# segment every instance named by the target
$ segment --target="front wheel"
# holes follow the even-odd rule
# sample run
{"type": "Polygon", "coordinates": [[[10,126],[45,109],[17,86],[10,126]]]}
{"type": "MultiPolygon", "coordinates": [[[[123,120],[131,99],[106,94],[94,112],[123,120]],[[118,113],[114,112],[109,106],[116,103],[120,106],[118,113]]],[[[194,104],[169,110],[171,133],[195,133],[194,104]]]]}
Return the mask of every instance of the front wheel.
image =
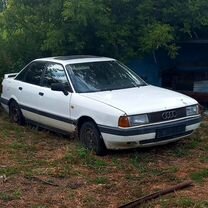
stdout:
{"type": "Polygon", "coordinates": [[[96,154],[101,156],[106,155],[107,151],[103,140],[101,135],[97,127],[94,123],[95,122],[87,121],[89,122],[85,122],[81,127],[80,132],[80,140],[84,147],[88,149],[96,152],[96,154]]]}
{"type": "Polygon", "coordinates": [[[24,123],[24,118],[17,102],[15,101],[11,101],[11,103],[9,105],[9,116],[11,121],[20,125],[23,125],[24,123]]]}

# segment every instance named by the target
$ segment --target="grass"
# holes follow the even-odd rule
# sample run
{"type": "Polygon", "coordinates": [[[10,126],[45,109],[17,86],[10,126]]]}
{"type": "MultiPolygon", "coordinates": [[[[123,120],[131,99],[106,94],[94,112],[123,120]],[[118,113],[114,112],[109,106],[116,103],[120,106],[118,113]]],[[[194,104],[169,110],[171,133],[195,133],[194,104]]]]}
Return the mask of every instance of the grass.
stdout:
{"type": "Polygon", "coordinates": [[[96,202],[96,198],[94,196],[90,195],[86,195],[83,201],[84,206],[88,208],[88,207],[90,208],[97,207],[95,206],[96,202]]]}
{"type": "Polygon", "coordinates": [[[20,170],[19,169],[19,168],[15,166],[16,167],[9,167],[1,168],[0,171],[0,175],[4,175],[9,176],[13,175],[18,174],[20,170]]]}
{"type": "Polygon", "coordinates": [[[0,192],[0,199],[4,201],[4,202],[8,202],[13,200],[17,200],[20,199],[22,194],[21,191],[17,190],[11,193],[0,192]]]}
{"type": "Polygon", "coordinates": [[[208,156],[205,156],[200,158],[200,162],[204,163],[208,163],[208,156]]]}
{"type": "MultiPolygon", "coordinates": [[[[162,208],[169,208],[171,203],[171,207],[189,208],[204,208],[208,207],[208,201],[202,201],[194,200],[189,197],[183,197],[181,198],[173,199],[175,198],[166,199],[161,199],[160,202],[162,208]]],[[[150,205],[149,207],[154,207],[154,204],[152,204],[152,206],[150,205]]]]}
{"type": "Polygon", "coordinates": [[[109,181],[107,177],[99,177],[94,180],[92,181],[96,184],[108,184],[109,182],[109,181]]]}
{"type": "Polygon", "coordinates": [[[6,114],[0,112],[0,148],[0,207],[8,207],[9,203],[13,207],[28,207],[37,208],[60,207],[117,207],[140,197],[171,186],[184,181],[192,179],[196,183],[194,187],[188,189],[189,197],[186,191],[179,191],[175,194],[171,194],[143,205],[145,207],[208,207],[207,197],[208,193],[208,172],[207,168],[208,134],[208,121],[204,122],[199,130],[191,137],[169,145],[144,149],[121,151],[110,151],[108,155],[104,157],[98,157],[93,153],[81,147],[77,141],[43,130],[37,130],[28,126],[23,127],[10,123],[6,114]],[[58,185],[56,186],[50,185],[42,183],[41,180],[58,185]],[[1,181],[3,175],[7,176],[7,182],[1,181]],[[34,181],[34,177],[41,179],[34,181]]]}
{"type": "Polygon", "coordinates": [[[191,148],[192,150],[192,145],[188,144],[186,145],[180,145],[175,148],[171,150],[172,154],[176,157],[181,158],[188,156],[190,153],[191,148]]]}
{"type": "Polygon", "coordinates": [[[133,155],[132,156],[132,157],[130,161],[133,166],[139,170],[139,172],[143,173],[147,172],[148,167],[147,166],[147,161],[142,159],[139,155],[140,154],[135,154],[133,155]]]}
{"type": "Polygon", "coordinates": [[[208,169],[203,169],[205,170],[200,170],[200,171],[192,173],[191,176],[192,180],[196,181],[196,182],[200,183],[204,182],[205,179],[208,178],[208,169]]]}
{"type": "Polygon", "coordinates": [[[78,147],[75,151],[71,152],[69,152],[65,155],[65,159],[67,162],[68,163],[72,165],[80,164],[80,165],[88,167],[98,171],[103,170],[107,165],[107,163],[103,160],[99,158],[94,156],[94,154],[90,151],[78,145],[78,147]]]}

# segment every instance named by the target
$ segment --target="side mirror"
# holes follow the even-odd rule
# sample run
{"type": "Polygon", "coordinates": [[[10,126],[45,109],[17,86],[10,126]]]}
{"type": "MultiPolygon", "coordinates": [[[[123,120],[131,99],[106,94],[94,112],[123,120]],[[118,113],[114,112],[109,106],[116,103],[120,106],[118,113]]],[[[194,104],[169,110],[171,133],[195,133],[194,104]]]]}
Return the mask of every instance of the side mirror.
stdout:
{"type": "Polygon", "coordinates": [[[64,84],[60,83],[55,83],[51,84],[51,90],[54,91],[60,91],[64,93],[64,95],[68,96],[67,95],[69,94],[64,84]]]}

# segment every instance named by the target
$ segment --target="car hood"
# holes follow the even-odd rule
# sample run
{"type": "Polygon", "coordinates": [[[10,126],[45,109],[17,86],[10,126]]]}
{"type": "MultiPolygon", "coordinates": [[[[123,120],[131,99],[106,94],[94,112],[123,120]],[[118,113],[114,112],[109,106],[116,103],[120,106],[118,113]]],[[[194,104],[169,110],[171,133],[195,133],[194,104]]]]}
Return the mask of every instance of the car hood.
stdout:
{"type": "Polygon", "coordinates": [[[197,104],[197,101],[185,95],[169,90],[157,87],[150,85],[146,85],[148,86],[144,86],[119,90],[105,91],[101,92],[89,93],[85,93],[81,94],[82,96],[104,103],[118,109],[122,111],[128,115],[139,114],[167,110],[175,108],[186,107],[184,106],[190,105],[197,104]]]}

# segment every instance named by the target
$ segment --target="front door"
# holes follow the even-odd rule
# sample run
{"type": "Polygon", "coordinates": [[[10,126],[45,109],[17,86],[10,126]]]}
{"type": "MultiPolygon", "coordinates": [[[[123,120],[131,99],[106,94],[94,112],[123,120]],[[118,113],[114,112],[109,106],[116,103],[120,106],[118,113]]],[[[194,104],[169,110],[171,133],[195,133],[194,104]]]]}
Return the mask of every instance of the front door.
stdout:
{"type": "Polygon", "coordinates": [[[69,83],[64,69],[62,65],[61,64],[53,63],[48,63],[46,67],[42,82],[42,87],[40,93],[39,91],[40,109],[40,123],[41,123],[47,126],[52,127],[56,129],[60,129],[69,132],[73,131],[75,128],[74,124],[73,126],[73,122],[70,118],[70,110],[71,95],[70,91],[68,95],[64,95],[64,93],[59,91],[52,91],[50,86],[54,83],[61,83],[69,87],[69,83]]]}

